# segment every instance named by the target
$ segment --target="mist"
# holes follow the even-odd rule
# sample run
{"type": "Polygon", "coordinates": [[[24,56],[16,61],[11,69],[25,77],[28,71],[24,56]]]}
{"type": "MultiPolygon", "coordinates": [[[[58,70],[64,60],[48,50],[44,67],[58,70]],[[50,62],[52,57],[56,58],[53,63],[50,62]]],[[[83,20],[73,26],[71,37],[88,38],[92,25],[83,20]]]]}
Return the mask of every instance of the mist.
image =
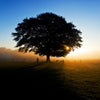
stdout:
{"type": "Polygon", "coordinates": [[[4,47],[1,47],[0,50],[0,61],[36,61],[37,58],[40,58],[38,59],[42,61],[42,59],[43,61],[45,57],[41,56],[41,58],[39,55],[35,55],[33,52],[29,53],[28,51],[28,53],[18,52],[18,50],[14,50],[8,49],[4,47]]]}

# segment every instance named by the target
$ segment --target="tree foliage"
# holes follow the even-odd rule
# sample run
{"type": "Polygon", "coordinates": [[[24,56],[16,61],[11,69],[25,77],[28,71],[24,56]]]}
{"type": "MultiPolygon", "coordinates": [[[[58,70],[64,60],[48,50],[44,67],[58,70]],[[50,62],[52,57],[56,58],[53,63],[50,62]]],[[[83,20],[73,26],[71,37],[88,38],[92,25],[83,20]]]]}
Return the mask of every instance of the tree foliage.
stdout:
{"type": "Polygon", "coordinates": [[[24,19],[22,23],[19,23],[16,29],[15,28],[16,32],[11,34],[14,36],[14,40],[18,42],[17,43],[16,47],[19,47],[19,51],[26,52],[29,50],[30,52],[32,51],[36,53],[37,54],[42,55],[53,56],[59,57],[64,56],[66,56],[70,51],[75,49],[76,48],[81,47],[82,38],[81,37],[81,32],[78,30],[77,30],[75,26],[71,23],[66,22],[66,20],[61,16],[55,15],[57,14],[50,13],[46,12],[48,13],[43,13],[34,18],[35,17],[27,19],[29,18],[24,19]],[[70,49],[66,49],[67,46],[70,49]]]}

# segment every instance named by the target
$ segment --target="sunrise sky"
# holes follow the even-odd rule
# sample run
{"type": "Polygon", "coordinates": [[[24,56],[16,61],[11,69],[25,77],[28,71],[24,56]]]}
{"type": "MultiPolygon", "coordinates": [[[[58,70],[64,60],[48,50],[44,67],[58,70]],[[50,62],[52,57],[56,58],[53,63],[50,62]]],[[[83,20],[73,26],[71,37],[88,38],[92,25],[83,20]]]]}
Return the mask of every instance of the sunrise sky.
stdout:
{"type": "Polygon", "coordinates": [[[18,23],[22,22],[23,19],[27,17],[27,18],[32,17],[36,17],[38,14],[46,12],[52,12],[58,15],[65,17],[65,18],[67,22],[71,22],[75,25],[77,29],[81,30],[83,39],[82,47],[69,54],[68,57],[73,58],[73,57],[80,58],[100,58],[100,0],[0,0],[0,47],[10,48],[11,49],[15,49],[15,47],[16,43],[13,40],[13,36],[12,38],[11,33],[15,31],[14,29],[15,29],[18,23]]]}

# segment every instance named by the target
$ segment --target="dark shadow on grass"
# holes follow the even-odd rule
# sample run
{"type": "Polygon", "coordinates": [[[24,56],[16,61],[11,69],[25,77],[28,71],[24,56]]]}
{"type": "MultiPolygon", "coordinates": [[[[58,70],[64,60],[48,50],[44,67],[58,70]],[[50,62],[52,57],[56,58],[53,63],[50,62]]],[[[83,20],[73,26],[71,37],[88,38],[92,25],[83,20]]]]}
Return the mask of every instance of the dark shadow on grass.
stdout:
{"type": "Polygon", "coordinates": [[[35,71],[33,67],[37,67],[41,64],[37,64],[37,65],[26,67],[26,66],[23,68],[18,68],[0,69],[0,91],[3,95],[7,96],[5,95],[9,94],[9,97],[12,97],[13,94],[16,98],[17,97],[23,96],[21,97],[26,98],[26,96],[30,98],[30,97],[35,100],[41,100],[39,99],[48,100],[55,100],[53,99],[58,100],[56,99],[63,100],[84,100],[77,95],[77,94],[72,91],[71,91],[69,86],[65,88],[62,84],[62,82],[64,82],[63,78],[62,80],[58,80],[57,75],[55,70],[50,71],[49,69],[36,70],[35,71]]]}

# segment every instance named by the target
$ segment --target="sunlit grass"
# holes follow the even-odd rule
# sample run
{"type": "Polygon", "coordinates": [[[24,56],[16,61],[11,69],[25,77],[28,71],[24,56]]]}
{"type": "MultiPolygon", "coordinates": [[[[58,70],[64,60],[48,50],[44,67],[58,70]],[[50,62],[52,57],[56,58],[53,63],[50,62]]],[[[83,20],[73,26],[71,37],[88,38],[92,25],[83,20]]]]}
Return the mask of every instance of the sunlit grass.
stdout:
{"type": "Polygon", "coordinates": [[[100,63],[98,62],[72,62],[70,63],[65,63],[63,69],[64,69],[63,72],[65,74],[63,74],[65,77],[65,86],[69,85],[73,87],[71,88],[85,99],[88,100],[97,100],[95,99],[100,98],[100,94],[99,96],[100,92],[100,63]]]}

